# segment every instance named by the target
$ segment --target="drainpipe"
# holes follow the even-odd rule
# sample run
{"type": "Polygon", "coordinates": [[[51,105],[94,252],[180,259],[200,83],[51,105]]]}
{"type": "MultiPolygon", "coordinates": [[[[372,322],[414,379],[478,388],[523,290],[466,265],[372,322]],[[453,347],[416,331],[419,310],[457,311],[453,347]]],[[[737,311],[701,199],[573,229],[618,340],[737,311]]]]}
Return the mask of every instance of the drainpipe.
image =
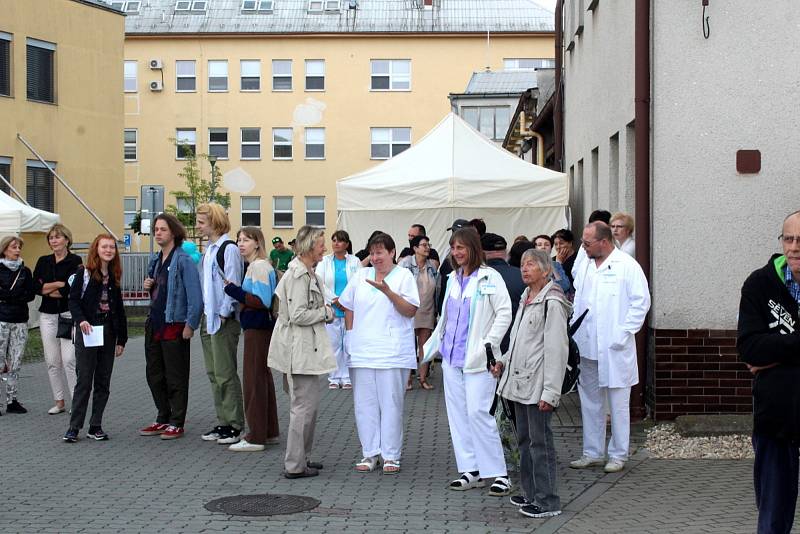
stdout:
{"type": "MultiPolygon", "coordinates": [[[[650,106],[651,102],[650,85],[650,0],[636,0],[635,9],[635,185],[635,218],[637,222],[635,235],[636,249],[636,258],[649,282],[651,282],[651,242],[650,238],[651,224],[650,169],[650,106]]],[[[638,419],[646,415],[645,404],[646,365],[650,331],[647,319],[644,326],[636,338],[639,375],[639,384],[632,389],[631,406],[631,416],[638,419]]]]}
{"type": "Polygon", "coordinates": [[[555,11],[555,17],[554,21],[555,31],[555,79],[554,106],[553,120],[554,126],[554,166],[557,171],[564,172],[563,153],[563,94],[562,79],[563,57],[563,30],[562,26],[563,4],[563,0],[557,0],[555,11]]]}

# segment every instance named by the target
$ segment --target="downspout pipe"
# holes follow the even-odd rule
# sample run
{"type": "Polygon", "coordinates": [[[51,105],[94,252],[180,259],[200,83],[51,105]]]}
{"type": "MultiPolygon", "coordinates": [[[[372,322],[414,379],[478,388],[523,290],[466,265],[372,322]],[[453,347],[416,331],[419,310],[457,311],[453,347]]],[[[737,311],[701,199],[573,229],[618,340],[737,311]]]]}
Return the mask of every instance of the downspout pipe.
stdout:
{"type": "MultiPolygon", "coordinates": [[[[642,268],[647,279],[651,284],[651,216],[650,117],[651,105],[650,18],[651,4],[650,0],[636,0],[635,9],[635,76],[634,80],[635,90],[635,161],[634,165],[635,199],[635,218],[637,222],[635,235],[636,251],[636,259],[642,268]]],[[[638,419],[645,417],[645,389],[647,373],[646,367],[650,333],[649,320],[646,320],[643,328],[636,337],[639,378],[639,383],[632,388],[631,405],[631,416],[638,419]]]]}
{"type": "Polygon", "coordinates": [[[562,84],[563,58],[563,24],[562,20],[563,12],[563,0],[557,0],[555,11],[554,28],[555,26],[555,89],[553,97],[554,101],[553,119],[554,137],[554,166],[557,171],[564,172],[563,149],[563,142],[564,138],[563,129],[563,88],[562,84]]]}

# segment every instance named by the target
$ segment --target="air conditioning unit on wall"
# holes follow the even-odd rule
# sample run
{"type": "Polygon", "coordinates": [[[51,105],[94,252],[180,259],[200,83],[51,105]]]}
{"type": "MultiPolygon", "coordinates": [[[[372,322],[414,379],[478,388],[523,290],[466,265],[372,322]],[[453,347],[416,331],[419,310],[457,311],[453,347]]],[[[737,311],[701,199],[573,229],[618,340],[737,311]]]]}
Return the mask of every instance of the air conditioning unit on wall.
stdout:
{"type": "Polygon", "coordinates": [[[161,59],[152,59],[149,61],[149,65],[150,69],[156,70],[161,69],[163,68],[163,64],[161,59]]]}
{"type": "Polygon", "coordinates": [[[159,81],[154,81],[150,82],[150,90],[153,92],[159,92],[163,90],[163,82],[159,81]]]}

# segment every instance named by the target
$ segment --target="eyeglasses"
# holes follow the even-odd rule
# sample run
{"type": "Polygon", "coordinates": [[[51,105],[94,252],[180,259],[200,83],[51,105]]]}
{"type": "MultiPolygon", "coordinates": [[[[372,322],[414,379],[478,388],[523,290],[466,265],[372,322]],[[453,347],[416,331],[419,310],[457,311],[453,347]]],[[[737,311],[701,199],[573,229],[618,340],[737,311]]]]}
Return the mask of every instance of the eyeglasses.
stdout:
{"type": "Polygon", "coordinates": [[[800,244],[800,236],[785,235],[781,234],[778,238],[780,242],[787,245],[794,244],[800,244]]]}
{"type": "Polygon", "coordinates": [[[595,240],[593,241],[584,241],[582,242],[582,246],[585,248],[587,248],[591,246],[600,241],[601,240],[595,240]]]}

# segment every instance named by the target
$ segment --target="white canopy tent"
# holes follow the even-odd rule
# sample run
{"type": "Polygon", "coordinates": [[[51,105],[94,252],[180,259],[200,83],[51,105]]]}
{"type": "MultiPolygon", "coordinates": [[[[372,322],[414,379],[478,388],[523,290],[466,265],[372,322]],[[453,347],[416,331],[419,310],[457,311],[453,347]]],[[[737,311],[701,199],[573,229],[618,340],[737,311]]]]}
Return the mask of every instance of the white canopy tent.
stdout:
{"type": "Polygon", "coordinates": [[[565,174],[534,165],[516,157],[486,138],[454,113],[450,113],[418,142],[397,156],[363,172],[341,179],[337,183],[338,227],[348,232],[356,250],[361,248],[374,230],[381,230],[393,236],[399,250],[406,246],[406,233],[411,224],[418,223],[425,225],[433,246],[445,250],[449,234],[446,230],[456,218],[483,218],[489,231],[504,236],[510,244],[516,235],[550,234],[567,226],[568,180],[565,174]]]}
{"type": "Polygon", "coordinates": [[[16,200],[0,190],[0,235],[18,234],[24,232],[47,232],[53,224],[57,223],[60,219],[59,215],[34,208],[16,200]]]}

